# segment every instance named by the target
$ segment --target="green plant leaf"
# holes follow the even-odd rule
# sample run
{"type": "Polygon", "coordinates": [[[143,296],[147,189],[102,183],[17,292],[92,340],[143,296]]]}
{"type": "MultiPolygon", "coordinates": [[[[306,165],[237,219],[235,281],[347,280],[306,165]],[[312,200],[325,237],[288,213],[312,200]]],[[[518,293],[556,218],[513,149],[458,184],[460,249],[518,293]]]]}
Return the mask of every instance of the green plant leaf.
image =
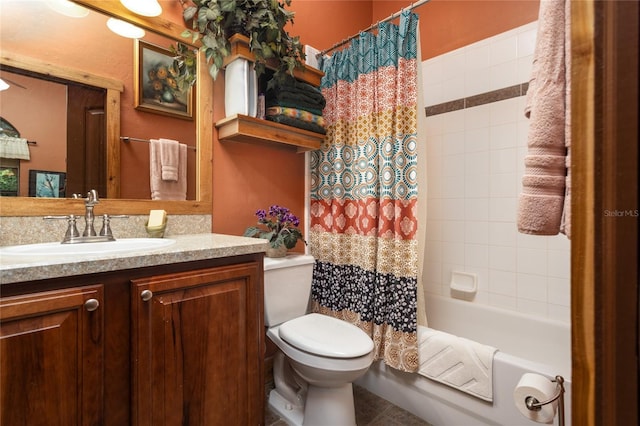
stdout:
{"type": "Polygon", "coordinates": [[[191,21],[194,17],[198,11],[198,8],[194,6],[191,6],[186,8],[183,12],[183,19],[186,21],[191,21]]]}

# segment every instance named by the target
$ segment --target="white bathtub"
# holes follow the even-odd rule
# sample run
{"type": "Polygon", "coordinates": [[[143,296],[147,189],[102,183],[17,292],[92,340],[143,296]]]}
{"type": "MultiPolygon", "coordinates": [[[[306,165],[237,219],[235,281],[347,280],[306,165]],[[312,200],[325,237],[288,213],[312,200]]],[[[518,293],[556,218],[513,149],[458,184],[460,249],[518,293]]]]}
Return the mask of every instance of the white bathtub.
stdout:
{"type": "MultiPolygon", "coordinates": [[[[524,372],[533,372],[552,378],[561,374],[565,380],[565,425],[571,425],[571,375],[570,326],[562,322],[545,320],[505,310],[439,296],[427,296],[426,302],[429,327],[499,348],[494,359],[494,403],[486,402],[416,374],[403,373],[387,367],[381,362],[374,363],[368,373],[356,382],[360,385],[436,426],[467,426],[480,425],[531,426],[539,424],[525,418],[514,405],[513,391],[524,372]]],[[[557,414],[554,424],[558,424],[557,414]]]]}

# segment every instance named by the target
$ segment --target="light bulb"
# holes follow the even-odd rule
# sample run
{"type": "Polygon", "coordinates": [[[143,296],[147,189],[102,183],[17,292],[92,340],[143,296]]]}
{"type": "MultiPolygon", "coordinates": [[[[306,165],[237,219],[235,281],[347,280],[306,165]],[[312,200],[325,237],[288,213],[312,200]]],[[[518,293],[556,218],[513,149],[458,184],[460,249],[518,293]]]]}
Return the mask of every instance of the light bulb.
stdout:
{"type": "Polygon", "coordinates": [[[69,17],[78,18],[86,17],[89,13],[89,10],[68,0],[47,0],[46,4],[52,9],[59,13],[69,17]]]}
{"type": "Polygon", "coordinates": [[[145,36],[145,31],[138,27],[129,23],[113,18],[109,18],[107,21],[107,25],[110,30],[119,35],[124,37],[137,39],[141,38],[145,36]]]}
{"type": "Polygon", "coordinates": [[[157,0],[120,0],[121,3],[129,10],[139,15],[144,16],[152,17],[159,16],[162,12],[162,8],[157,0]]]}

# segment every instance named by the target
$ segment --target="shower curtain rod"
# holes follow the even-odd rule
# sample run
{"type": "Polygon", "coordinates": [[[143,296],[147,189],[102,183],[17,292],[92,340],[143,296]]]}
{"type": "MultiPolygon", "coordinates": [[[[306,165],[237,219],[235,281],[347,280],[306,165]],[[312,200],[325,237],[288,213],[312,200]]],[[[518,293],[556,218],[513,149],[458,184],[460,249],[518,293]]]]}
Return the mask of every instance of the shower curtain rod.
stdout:
{"type": "Polygon", "coordinates": [[[316,56],[318,58],[335,49],[347,43],[353,39],[359,36],[360,33],[364,32],[368,32],[378,27],[380,23],[390,21],[400,16],[401,12],[408,10],[410,11],[428,2],[430,0],[419,0],[418,2],[412,3],[407,7],[402,9],[386,18],[381,20],[361,31],[333,45],[333,46],[318,53],[316,56]]]}

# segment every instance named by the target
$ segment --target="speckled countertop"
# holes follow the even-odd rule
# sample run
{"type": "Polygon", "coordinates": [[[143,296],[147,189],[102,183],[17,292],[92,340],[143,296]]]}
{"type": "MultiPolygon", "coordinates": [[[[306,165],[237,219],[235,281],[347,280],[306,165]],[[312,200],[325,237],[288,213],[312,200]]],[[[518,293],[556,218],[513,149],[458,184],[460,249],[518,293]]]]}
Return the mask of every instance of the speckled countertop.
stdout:
{"type": "Polygon", "coordinates": [[[199,234],[195,235],[179,235],[170,237],[175,243],[162,248],[144,251],[73,256],[61,255],[46,256],[24,255],[0,255],[0,284],[30,281],[76,275],[82,275],[103,272],[201,260],[264,252],[269,244],[265,240],[220,234],[199,234]]]}

